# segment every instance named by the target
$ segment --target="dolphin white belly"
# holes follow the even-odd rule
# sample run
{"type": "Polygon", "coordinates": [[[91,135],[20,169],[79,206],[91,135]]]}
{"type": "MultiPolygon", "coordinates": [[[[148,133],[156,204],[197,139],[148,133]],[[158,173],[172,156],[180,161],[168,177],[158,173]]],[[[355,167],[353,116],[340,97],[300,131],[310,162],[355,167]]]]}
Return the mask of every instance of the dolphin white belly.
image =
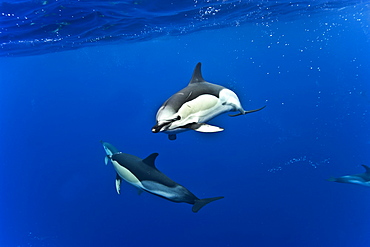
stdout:
{"type": "Polygon", "coordinates": [[[144,187],[139,179],[132,173],[126,168],[122,166],[116,161],[112,160],[112,165],[113,163],[114,168],[119,176],[127,182],[135,187],[139,188],[140,189],[144,189],[144,187]]]}

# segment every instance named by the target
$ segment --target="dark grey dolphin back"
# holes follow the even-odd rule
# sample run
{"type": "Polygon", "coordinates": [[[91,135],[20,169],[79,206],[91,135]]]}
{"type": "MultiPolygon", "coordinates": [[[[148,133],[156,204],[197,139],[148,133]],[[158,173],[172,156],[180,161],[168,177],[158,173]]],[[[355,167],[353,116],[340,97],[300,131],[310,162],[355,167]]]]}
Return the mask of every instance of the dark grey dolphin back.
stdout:
{"type": "Polygon", "coordinates": [[[225,88],[225,87],[207,82],[202,76],[201,69],[201,63],[198,63],[195,68],[191,79],[187,87],[184,88],[175,94],[170,97],[162,106],[171,108],[176,113],[181,107],[185,103],[189,101],[193,100],[201,95],[206,94],[212,95],[218,97],[221,90],[225,88]]]}
{"type": "Polygon", "coordinates": [[[133,155],[122,153],[118,153],[113,155],[112,155],[111,159],[118,162],[122,166],[129,170],[135,177],[141,181],[148,180],[146,181],[151,181],[159,183],[169,187],[174,187],[178,184],[172,180],[164,174],[157,169],[155,165],[155,160],[158,155],[156,152],[148,156],[147,158],[143,159],[133,155]]]}
{"type": "Polygon", "coordinates": [[[206,82],[200,82],[202,83],[191,84],[172,96],[164,103],[164,106],[170,105],[171,108],[176,112],[187,102],[193,100],[203,94],[207,94],[219,97],[219,93],[224,87],[206,82]]]}

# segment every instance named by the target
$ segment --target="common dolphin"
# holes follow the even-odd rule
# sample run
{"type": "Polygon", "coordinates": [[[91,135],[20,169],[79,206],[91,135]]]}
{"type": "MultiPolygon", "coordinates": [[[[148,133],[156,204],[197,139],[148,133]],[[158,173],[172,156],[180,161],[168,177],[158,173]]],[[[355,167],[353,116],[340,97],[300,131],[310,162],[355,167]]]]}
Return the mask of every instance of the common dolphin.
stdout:
{"type": "Polygon", "coordinates": [[[352,175],[348,175],[337,178],[332,177],[327,180],[330,181],[342,183],[356,184],[364,186],[370,187],[370,167],[366,166],[367,165],[361,165],[366,169],[365,173],[356,174],[352,175]]]}
{"type": "Polygon", "coordinates": [[[152,127],[152,132],[155,133],[162,132],[167,133],[170,140],[176,140],[176,134],[191,129],[200,132],[218,132],[223,130],[223,128],[206,124],[206,122],[223,113],[230,111],[239,111],[239,113],[232,115],[228,115],[233,117],[250,113],[262,110],[265,106],[258,109],[246,111],[242,107],[237,95],[232,91],[222,86],[210,83],[203,79],[201,71],[201,63],[198,63],[195,68],[191,79],[187,87],[184,88],[169,98],[159,109],[156,115],[156,125],[152,127]]]}
{"type": "Polygon", "coordinates": [[[179,203],[181,202],[188,203],[193,205],[192,210],[193,212],[197,212],[205,205],[213,201],[224,198],[225,197],[217,197],[202,199],[200,199],[183,186],[173,181],[155,167],[155,160],[159,153],[153,153],[144,159],[138,157],[133,155],[120,152],[115,152],[117,149],[112,145],[102,141],[103,146],[110,161],[111,161],[116,172],[116,190],[119,195],[120,193],[120,187],[122,179],[137,188],[168,200],[179,203]]]}

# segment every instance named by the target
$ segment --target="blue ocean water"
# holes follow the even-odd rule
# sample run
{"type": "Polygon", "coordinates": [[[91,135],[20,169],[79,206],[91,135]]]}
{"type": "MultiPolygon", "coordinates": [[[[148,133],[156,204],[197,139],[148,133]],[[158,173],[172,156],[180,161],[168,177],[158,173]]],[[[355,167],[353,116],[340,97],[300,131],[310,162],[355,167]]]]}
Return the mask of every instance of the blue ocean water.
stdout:
{"type": "Polygon", "coordinates": [[[358,246],[369,246],[370,188],[329,182],[326,178],[364,172],[361,164],[370,165],[369,97],[370,59],[370,18],[369,1],[320,1],[304,2],[282,1],[128,1],[0,1],[0,146],[0,246],[244,246],[358,246]],[[246,110],[267,106],[262,111],[233,118],[223,114],[210,123],[225,128],[224,132],[207,134],[190,131],[179,134],[177,141],[169,141],[166,135],[151,133],[157,110],[168,97],[187,85],[197,62],[202,62],[203,77],[208,81],[225,86],[236,92],[246,110]],[[115,173],[112,165],[104,166],[104,151],[99,140],[110,142],[123,152],[143,157],[158,151],[157,167],[175,181],[183,185],[200,198],[222,196],[226,198],[211,203],[195,214],[191,212],[191,205],[173,203],[147,193],[139,195],[133,187],[123,183],[120,196],[115,191],[115,173]]]}

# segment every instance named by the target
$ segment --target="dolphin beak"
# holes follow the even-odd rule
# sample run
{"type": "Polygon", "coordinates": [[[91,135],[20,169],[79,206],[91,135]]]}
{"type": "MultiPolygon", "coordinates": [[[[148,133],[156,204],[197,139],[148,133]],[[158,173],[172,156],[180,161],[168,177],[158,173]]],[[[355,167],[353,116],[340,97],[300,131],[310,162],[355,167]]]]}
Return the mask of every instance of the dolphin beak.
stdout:
{"type": "Polygon", "coordinates": [[[158,121],[156,125],[152,127],[152,131],[153,133],[157,133],[161,131],[162,129],[163,131],[164,126],[168,125],[170,123],[166,122],[163,123],[159,124],[158,125],[158,121]]]}
{"type": "Polygon", "coordinates": [[[158,120],[156,125],[152,127],[152,131],[153,133],[157,133],[168,129],[171,124],[176,121],[181,119],[181,117],[180,116],[176,116],[175,118],[163,121],[160,121],[163,123],[159,123],[158,120]]]}
{"type": "Polygon", "coordinates": [[[152,133],[156,133],[160,132],[160,131],[163,126],[161,125],[156,124],[156,125],[152,127],[152,133]]]}

